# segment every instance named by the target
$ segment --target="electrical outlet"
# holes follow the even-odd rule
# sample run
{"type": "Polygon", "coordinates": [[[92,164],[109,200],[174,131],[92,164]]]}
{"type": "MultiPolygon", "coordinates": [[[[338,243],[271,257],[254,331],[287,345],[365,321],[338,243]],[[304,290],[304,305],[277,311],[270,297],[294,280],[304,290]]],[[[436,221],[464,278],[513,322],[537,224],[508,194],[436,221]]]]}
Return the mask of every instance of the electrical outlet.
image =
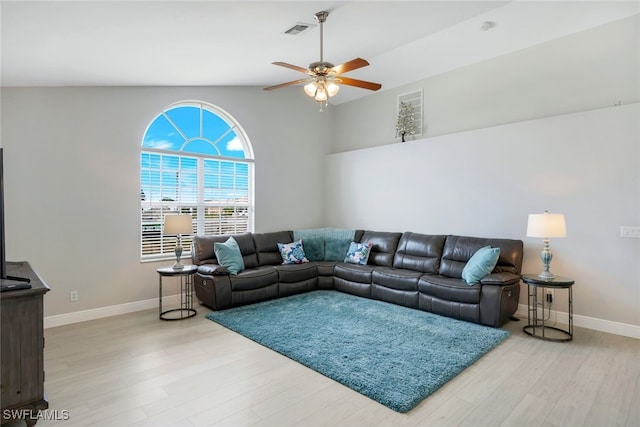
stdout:
{"type": "Polygon", "coordinates": [[[71,291],[70,294],[70,301],[73,302],[78,301],[79,299],[79,295],[78,291],[71,291]]]}
{"type": "Polygon", "coordinates": [[[621,237],[632,238],[640,238],[640,227],[636,226],[621,226],[620,229],[620,235],[621,237]]]}
{"type": "Polygon", "coordinates": [[[548,303],[552,303],[553,301],[554,295],[554,291],[551,289],[546,289],[546,300],[548,303]]]}

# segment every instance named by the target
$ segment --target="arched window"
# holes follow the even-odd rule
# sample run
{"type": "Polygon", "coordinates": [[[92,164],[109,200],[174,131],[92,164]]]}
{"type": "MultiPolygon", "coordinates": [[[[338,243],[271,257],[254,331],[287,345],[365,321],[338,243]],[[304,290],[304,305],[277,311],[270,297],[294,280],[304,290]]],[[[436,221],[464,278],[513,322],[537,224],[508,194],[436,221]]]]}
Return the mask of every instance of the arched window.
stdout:
{"type": "MultiPolygon", "coordinates": [[[[233,117],[218,107],[200,101],[185,101],[168,106],[149,125],[143,137],[140,164],[141,202],[141,259],[154,259],[174,254],[175,236],[163,236],[163,222],[166,214],[187,213],[192,215],[194,235],[220,235],[253,231],[254,181],[252,147],[244,131],[233,117]]],[[[189,248],[192,236],[184,236],[183,247],[189,248]]]]}

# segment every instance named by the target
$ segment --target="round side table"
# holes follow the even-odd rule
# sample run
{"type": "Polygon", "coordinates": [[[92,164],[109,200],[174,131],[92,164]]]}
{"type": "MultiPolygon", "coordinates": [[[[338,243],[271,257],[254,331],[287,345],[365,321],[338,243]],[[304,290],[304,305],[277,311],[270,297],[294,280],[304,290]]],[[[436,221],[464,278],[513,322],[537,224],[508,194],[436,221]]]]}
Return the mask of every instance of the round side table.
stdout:
{"type": "Polygon", "coordinates": [[[171,267],[163,267],[157,269],[159,277],[159,315],[160,319],[169,321],[186,319],[194,316],[198,313],[193,307],[193,275],[197,270],[197,266],[193,265],[187,265],[182,269],[174,269],[171,267]],[[179,277],[180,281],[180,307],[163,311],[162,304],[162,296],[163,277],[179,277]]]}
{"type": "Polygon", "coordinates": [[[523,331],[530,336],[544,340],[560,342],[568,341],[572,340],[573,334],[573,312],[572,289],[575,280],[565,277],[557,276],[552,279],[545,279],[540,277],[536,274],[523,274],[521,277],[522,281],[527,284],[528,294],[528,324],[523,327],[523,331]],[[564,329],[554,326],[545,325],[544,313],[546,298],[544,288],[554,289],[567,289],[568,293],[568,329],[564,329]],[[542,303],[538,302],[538,289],[542,289],[541,296],[542,303]],[[542,316],[538,317],[538,307],[542,308],[542,316]]]}

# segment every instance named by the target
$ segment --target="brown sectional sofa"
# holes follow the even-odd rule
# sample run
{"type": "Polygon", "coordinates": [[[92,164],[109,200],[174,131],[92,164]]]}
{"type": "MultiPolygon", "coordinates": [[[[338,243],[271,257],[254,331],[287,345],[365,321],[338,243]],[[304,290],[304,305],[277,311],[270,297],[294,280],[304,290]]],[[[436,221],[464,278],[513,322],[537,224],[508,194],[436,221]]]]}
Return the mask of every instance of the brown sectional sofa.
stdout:
{"type": "Polygon", "coordinates": [[[289,243],[294,241],[294,231],[282,231],[270,233],[247,233],[234,235],[242,253],[245,269],[236,275],[231,275],[217,263],[213,250],[215,242],[225,242],[229,236],[196,236],[192,244],[192,262],[199,267],[194,280],[196,296],[205,305],[217,310],[320,289],[331,289],[490,326],[501,326],[514,314],[518,306],[523,249],[523,241],[517,240],[448,235],[431,235],[409,232],[387,232],[356,230],[353,234],[353,242],[373,243],[367,265],[350,264],[338,261],[313,261],[308,263],[283,265],[277,243],[289,243]],[[500,256],[493,272],[482,279],[479,284],[469,285],[462,279],[462,271],[466,263],[477,250],[488,245],[500,248],[500,256]]]}

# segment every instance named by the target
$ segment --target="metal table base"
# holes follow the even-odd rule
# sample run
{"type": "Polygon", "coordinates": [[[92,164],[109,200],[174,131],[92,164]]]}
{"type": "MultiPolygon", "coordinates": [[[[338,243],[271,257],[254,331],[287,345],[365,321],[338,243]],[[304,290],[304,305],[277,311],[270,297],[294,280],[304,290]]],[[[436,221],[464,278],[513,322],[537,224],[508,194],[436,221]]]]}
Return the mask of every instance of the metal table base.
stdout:
{"type": "Polygon", "coordinates": [[[573,337],[573,305],[572,286],[575,282],[569,278],[557,277],[552,280],[546,280],[533,275],[523,275],[522,278],[527,285],[528,295],[528,324],[523,327],[523,331],[529,335],[543,340],[559,342],[571,341],[573,337]],[[544,314],[546,306],[545,288],[554,289],[567,289],[568,293],[568,329],[547,325],[544,314]],[[542,312],[542,316],[538,316],[539,307],[542,312]],[[540,303],[538,297],[539,292],[541,294],[540,303]]]}
{"type": "Polygon", "coordinates": [[[157,271],[159,275],[159,318],[168,321],[180,320],[196,316],[197,312],[193,306],[193,275],[198,268],[195,266],[186,266],[181,270],[174,270],[172,267],[160,268],[157,271]],[[162,290],[163,284],[163,278],[168,276],[173,277],[178,277],[180,281],[179,289],[180,307],[163,311],[163,294],[162,290]]]}

